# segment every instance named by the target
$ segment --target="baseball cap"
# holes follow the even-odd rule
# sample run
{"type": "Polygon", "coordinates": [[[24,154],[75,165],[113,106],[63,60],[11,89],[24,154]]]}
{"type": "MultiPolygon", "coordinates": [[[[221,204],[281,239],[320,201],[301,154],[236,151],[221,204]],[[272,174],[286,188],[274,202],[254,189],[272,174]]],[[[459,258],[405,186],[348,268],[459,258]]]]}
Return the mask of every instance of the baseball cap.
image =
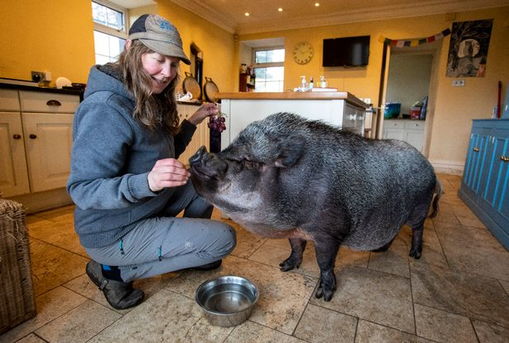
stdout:
{"type": "Polygon", "coordinates": [[[182,41],[179,33],[175,26],[171,24],[168,20],[158,15],[148,14],[144,14],[137,19],[132,25],[129,31],[128,39],[132,40],[137,39],[141,41],[146,46],[152,50],[163,55],[177,57],[181,59],[185,64],[192,64],[182,49],[182,41]]]}

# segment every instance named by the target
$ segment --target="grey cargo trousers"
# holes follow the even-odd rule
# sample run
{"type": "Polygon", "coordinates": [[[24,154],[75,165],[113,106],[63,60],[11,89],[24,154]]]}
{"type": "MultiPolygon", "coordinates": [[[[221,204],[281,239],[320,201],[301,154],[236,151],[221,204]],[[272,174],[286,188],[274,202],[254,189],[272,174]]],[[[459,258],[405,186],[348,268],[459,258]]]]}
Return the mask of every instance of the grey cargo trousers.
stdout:
{"type": "Polygon", "coordinates": [[[129,231],[123,238],[111,245],[100,248],[86,248],[87,252],[92,259],[101,264],[119,267],[122,279],[126,282],[187,268],[199,266],[219,260],[230,253],[236,245],[236,237],[234,229],[225,223],[203,218],[210,218],[213,209],[212,205],[198,195],[189,181],[186,185],[179,187],[168,201],[168,205],[159,216],[143,219],[126,227],[129,231]],[[184,218],[179,218],[174,217],[184,209],[184,218]]]}

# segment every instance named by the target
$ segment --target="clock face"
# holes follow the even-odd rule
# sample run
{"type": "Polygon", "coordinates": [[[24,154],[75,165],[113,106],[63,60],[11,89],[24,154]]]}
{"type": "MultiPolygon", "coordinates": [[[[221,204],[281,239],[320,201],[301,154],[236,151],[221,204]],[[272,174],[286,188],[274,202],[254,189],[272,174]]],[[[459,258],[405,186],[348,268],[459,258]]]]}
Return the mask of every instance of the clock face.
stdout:
{"type": "Polygon", "coordinates": [[[312,58],[313,54],[313,49],[310,43],[308,42],[301,42],[296,44],[293,51],[293,57],[296,63],[301,64],[305,64],[309,62],[312,58]]]}

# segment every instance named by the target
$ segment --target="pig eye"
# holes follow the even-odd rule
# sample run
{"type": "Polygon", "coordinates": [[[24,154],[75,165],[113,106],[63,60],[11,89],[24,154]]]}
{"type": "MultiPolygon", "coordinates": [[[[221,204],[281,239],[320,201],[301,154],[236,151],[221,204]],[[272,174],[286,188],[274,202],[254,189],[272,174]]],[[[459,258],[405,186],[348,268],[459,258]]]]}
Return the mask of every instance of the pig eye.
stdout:
{"type": "Polygon", "coordinates": [[[254,169],[259,168],[262,164],[262,163],[255,161],[244,159],[242,162],[245,167],[249,169],[254,169]]]}

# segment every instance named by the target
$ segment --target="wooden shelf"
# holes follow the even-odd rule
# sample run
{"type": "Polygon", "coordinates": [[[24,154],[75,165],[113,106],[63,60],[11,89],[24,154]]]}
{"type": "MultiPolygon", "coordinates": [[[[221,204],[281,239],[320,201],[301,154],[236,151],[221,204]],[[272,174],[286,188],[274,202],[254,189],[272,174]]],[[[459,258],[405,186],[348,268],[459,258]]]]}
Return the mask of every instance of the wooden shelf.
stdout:
{"type": "Polygon", "coordinates": [[[254,90],[255,86],[253,83],[247,82],[248,78],[250,78],[250,75],[246,73],[240,73],[239,76],[239,92],[250,92],[254,90]]]}

